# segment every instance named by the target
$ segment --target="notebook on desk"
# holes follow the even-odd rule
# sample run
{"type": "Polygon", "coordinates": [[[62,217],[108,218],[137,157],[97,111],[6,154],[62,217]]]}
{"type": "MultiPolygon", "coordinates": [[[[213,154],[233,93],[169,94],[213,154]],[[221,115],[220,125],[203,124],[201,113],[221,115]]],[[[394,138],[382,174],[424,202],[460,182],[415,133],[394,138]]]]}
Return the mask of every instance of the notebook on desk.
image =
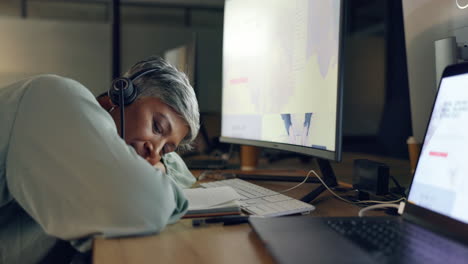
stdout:
{"type": "Polygon", "coordinates": [[[424,142],[410,189],[407,203],[401,217],[359,217],[333,218],[288,217],[265,219],[249,219],[251,225],[274,257],[280,263],[309,263],[313,261],[320,263],[468,263],[468,164],[467,160],[468,140],[468,64],[461,64],[447,67],[442,78],[425,137],[424,142]]]}
{"type": "Polygon", "coordinates": [[[224,185],[224,187],[220,187],[207,189],[202,188],[184,189],[183,191],[189,203],[188,209],[183,218],[189,218],[206,217],[226,215],[239,215],[241,212],[239,201],[240,195],[233,189],[224,185]]]}

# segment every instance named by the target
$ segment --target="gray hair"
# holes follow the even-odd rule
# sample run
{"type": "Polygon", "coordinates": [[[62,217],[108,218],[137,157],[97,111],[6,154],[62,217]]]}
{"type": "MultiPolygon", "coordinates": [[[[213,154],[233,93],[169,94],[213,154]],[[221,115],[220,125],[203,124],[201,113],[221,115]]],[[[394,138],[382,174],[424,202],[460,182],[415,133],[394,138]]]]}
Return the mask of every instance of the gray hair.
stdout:
{"type": "Polygon", "coordinates": [[[184,150],[191,150],[190,143],[194,140],[198,133],[200,126],[200,117],[198,103],[193,87],[191,86],[186,74],[178,70],[160,57],[152,56],[135,64],[124,74],[124,77],[129,77],[136,73],[146,69],[154,69],[154,71],[144,75],[132,82],[137,88],[140,96],[149,96],[158,98],[177,112],[186,122],[189,128],[189,132],[179,145],[179,149],[184,150]]]}

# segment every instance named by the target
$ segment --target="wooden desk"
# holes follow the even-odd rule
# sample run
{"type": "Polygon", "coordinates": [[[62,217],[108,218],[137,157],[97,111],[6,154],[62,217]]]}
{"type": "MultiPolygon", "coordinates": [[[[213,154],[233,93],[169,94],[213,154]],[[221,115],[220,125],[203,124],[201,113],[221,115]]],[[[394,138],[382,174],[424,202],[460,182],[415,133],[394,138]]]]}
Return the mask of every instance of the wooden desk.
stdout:
{"type": "MultiPolygon", "coordinates": [[[[112,264],[149,263],[236,263],[275,263],[271,256],[248,224],[243,224],[232,226],[210,225],[212,226],[193,228],[190,220],[182,220],[177,223],[169,226],[158,235],[142,237],[115,239],[96,239],[94,244],[93,259],[93,264],[114,263],[112,264]]],[[[303,217],[332,216],[356,216],[360,208],[333,198],[329,192],[325,192],[311,203],[317,207],[310,215],[303,217]]],[[[279,182],[262,182],[258,181],[254,183],[279,191],[292,186],[297,183],[279,182]]],[[[314,184],[305,184],[287,194],[295,198],[300,198],[318,185],[314,184]]],[[[372,214],[382,215],[381,211],[372,214]]]]}

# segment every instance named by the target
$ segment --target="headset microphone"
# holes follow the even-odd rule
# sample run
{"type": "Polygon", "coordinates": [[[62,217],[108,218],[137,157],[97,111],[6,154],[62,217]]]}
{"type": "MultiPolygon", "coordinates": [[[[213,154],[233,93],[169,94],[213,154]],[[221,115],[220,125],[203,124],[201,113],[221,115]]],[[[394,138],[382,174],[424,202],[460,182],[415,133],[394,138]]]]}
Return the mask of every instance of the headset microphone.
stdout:
{"type": "Polygon", "coordinates": [[[120,107],[121,122],[120,127],[121,132],[121,136],[125,141],[124,127],[125,129],[124,111],[124,107],[134,102],[138,96],[138,90],[133,84],[134,81],[143,76],[147,74],[158,70],[158,68],[151,68],[143,70],[137,72],[130,77],[120,77],[114,80],[111,87],[108,92],[108,95],[111,100],[113,104],[120,107]]]}

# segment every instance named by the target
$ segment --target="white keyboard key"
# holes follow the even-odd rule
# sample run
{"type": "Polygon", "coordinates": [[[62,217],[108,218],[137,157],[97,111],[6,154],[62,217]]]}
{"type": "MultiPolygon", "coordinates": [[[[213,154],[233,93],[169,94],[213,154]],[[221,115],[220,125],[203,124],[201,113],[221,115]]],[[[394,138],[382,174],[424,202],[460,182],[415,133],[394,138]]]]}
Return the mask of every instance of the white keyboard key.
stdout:
{"type": "Polygon", "coordinates": [[[252,205],[256,204],[261,203],[266,201],[262,199],[264,198],[257,198],[253,199],[249,199],[242,201],[241,200],[241,204],[245,204],[246,206],[251,205],[252,205]]]}
{"type": "Polygon", "coordinates": [[[279,194],[275,195],[274,195],[263,197],[261,198],[264,200],[270,202],[276,202],[280,201],[291,200],[292,198],[285,195],[279,194]]]}
{"type": "Polygon", "coordinates": [[[235,188],[236,192],[241,196],[242,196],[241,200],[243,200],[253,198],[252,195],[247,192],[243,190],[241,190],[237,188],[235,188]]]}
{"type": "Polygon", "coordinates": [[[253,206],[252,207],[248,207],[242,208],[249,213],[253,214],[254,215],[263,215],[265,211],[257,207],[253,206]]]}

